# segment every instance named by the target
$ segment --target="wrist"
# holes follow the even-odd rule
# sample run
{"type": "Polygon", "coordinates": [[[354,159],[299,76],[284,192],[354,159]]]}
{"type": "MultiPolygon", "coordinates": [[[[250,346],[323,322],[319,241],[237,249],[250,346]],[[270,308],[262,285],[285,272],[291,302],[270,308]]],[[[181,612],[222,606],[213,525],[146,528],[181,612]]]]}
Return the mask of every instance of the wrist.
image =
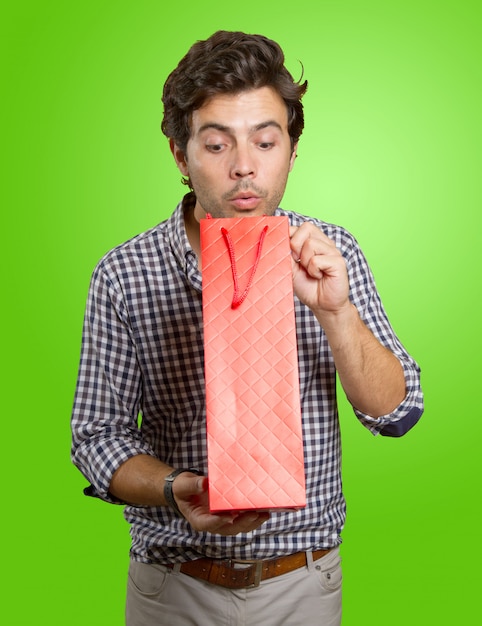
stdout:
{"type": "Polygon", "coordinates": [[[342,331],[355,324],[359,321],[359,316],[358,311],[354,305],[348,300],[345,305],[335,310],[320,310],[314,311],[316,317],[320,324],[326,332],[330,332],[342,331]]]}
{"type": "Polygon", "coordinates": [[[174,510],[177,515],[181,517],[185,517],[180,510],[174,496],[173,489],[173,484],[175,479],[182,473],[189,472],[198,475],[202,475],[202,472],[196,469],[192,468],[180,468],[173,471],[167,476],[164,479],[164,488],[163,493],[166,503],[170,508],[174,510]]]}

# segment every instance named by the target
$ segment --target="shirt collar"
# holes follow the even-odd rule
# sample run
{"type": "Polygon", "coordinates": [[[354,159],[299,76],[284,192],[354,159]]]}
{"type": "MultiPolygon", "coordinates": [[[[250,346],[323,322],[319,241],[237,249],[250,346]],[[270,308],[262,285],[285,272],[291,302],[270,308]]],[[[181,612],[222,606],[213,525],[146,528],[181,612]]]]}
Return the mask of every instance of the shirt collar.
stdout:
{"type": "Polygon", "coordinates": [[[177,262],[182,269],[191,284],[197,291],[201,291],[202,283],[201,273],[199,272],[197,256],[190,243],[186,231],[184,217],[186,211],[191,210],[194,205],[196,200],[192,192],[184,196],[183,200],[179,203],[171,217],[167,222],[167,233],[169,238],[171,250],[177,262]]]}
{"type": "Polygon", "coordinates": [[[184,215],[187,210],[190,209],[195,201],[195,198],[192,193],[188,193],[178,205],[171,217],[167,222],[167,230],[170,242],[172,253],[186,272],[188,262],[193,259],[196,261],[196,256],[190,244],[185,228],[184,215]]]}

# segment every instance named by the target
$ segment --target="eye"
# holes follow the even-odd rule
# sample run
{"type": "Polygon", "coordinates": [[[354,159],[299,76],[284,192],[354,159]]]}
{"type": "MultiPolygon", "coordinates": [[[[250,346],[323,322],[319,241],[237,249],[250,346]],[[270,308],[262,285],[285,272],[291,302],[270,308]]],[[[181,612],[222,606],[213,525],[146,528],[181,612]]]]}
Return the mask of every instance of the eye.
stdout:
{"type": "Polygon", "coordinates": [[[207,143],[206,148],[209,152],[216,153],[217,153],[223,150],[224,146],[223,144],[208,144],[207,143]]]}
{"type": "Polygon", "coordinates": [[[258,143],[258,147],[262,150],[266,150],[264,151],[271,149],[274,145],[274,143],[272,142],[262,142],[258,143]]]}

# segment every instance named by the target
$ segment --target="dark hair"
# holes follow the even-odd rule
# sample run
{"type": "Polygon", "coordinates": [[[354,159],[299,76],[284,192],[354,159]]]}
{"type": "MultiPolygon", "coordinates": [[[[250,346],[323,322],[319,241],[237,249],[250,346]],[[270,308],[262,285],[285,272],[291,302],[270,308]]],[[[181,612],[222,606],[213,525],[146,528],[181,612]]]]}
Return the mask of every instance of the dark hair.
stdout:
{"type": "Polygon", "coordinates": [[[199,41],[194,44],[172,72],[165,83],[163,93],[164,115],[161,128],[164,134],[171,139],[185,152],[190,133],[191,116],[193,111],[199,109],[209,98],[222,93],[239,93],[246,90],[269,86],[275,89],[286,104],[288,112],[288,131],[293,145],[297,142],[303,130],[304,122],[303,108],[301,99],[307,89],[307,81],[296,83],[292,76],[284,66],[284,53],[277,43],[261,35],[251,35],[240,32],[218,31],[204,41],[199,41]]]}

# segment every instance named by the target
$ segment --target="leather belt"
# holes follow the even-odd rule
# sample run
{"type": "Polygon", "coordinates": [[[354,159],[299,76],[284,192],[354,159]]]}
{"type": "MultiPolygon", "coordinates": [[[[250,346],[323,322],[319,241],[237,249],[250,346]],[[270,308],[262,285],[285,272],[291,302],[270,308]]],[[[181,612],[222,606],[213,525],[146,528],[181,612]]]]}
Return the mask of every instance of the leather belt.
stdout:
{"type": "MultiPolygon", "coordinates": [[[[179,570],[185,574],[205,581],[210,583],[232,589],[250,588],[259,586],[260,582],[298,569],[307,565],[307,557],[305,552],[300,552],[290,555],[268,560],[254,560],[218,559],[204,558],[182,563],[179,570]]],[[[331,549],[321,549],[312,552],[313,562],[329,553],[331,549]]],[[[175,565],[169,564],[169,568],[173,569],[175,565]]]]}

